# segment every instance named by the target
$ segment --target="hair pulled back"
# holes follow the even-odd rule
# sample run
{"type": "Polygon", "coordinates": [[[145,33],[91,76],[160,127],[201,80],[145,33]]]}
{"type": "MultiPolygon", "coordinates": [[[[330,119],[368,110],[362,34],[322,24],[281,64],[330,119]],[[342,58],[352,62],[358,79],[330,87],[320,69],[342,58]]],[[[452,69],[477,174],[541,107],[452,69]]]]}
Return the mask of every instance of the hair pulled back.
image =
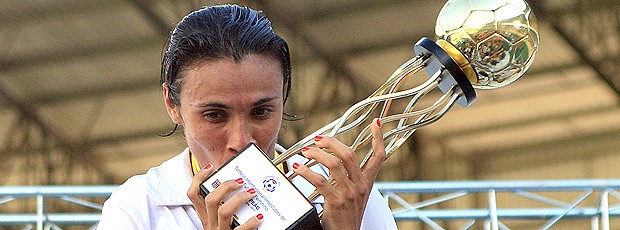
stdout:
{"type": "Polygon", "coordinates": [[[283,94],[285,103],[291,87],[291,75],[290,56],[287,43],[273,31],[271,23],[262,13],[249,8],[235,5],[220,5],[207,7],[190,13],[181,20],[173,31],[167,45],[167,49],[163,56],[161,70],[161,84],[166,83],[168,89],[170,102],[176,106],[180,105],[180,94],[182,82],[182,72],[192,65],[205,60],[215,60],[225,58],[230,58],[238,62],[242,61],[248,54],[255,54],[266,55],[280,61],[284,77],[283,94]]]}

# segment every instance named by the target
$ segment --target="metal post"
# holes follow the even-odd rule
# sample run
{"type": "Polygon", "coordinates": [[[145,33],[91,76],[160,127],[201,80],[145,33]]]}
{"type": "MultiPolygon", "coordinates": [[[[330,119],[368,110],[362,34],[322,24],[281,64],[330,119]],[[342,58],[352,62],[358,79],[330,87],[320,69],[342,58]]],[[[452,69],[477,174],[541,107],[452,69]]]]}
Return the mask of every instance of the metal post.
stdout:
{"type": "Polygon", "coordinates": [[[489,193],[489,200],[490,220],[490,224],[491,230],[498,230],[499,228],[497,212],[496,192],[495,189],[490,189],[488,193],[489,193]]]}
{"type": "Polygon", "coordinates": [[[609,207],[608,203],[609,191],[606,189],[601,192],[600,210],[601,214],[601,226],[602,230],[609,230],[609,207]]]}
{"type": "MultiPolygon", "coordinates": [[[[391,211],[397,221],[421,221],[435,229],[443,229],[436,221],[469,221],[465,228],[471,227],[475,221],[483,221],[482,229],[497,230],[509,229],[500,220],[508,219],[513,220],[552,219],[540,229],[548,229],[560,219],[581,219],[589,222],[592,230],[610,230],[611,218],[620,218],[620,205],[616,200],[609,200],[610,195],[619,199],[620,180],[549,180],[547,181],[451,181],[415,182],[411,181],[403,182],[377,182],[375,185],[394,206],[391,211]],[[506,194],[515,194],[553,206],[543,208],[535,207],[513,208],[506,208],[498,204],[497,193],[506,194]],[[468,195],[481,195],[487,192],[488,202],[488,208],[480,207],[474,202],[475,207],[458,207],[453,209],[448,206],[438,209],[433,206],[468,195]],[[554,192],[554,195],[560,195],[565,192],[571,193],[576,191],[584,191],[584,193],[570,204],[537,195],[522,195],[531,192],[554,192]],[[398,196],[402,194],[435,194],[435,196],[412,204],[398,196]],[[578,205],[595,192],[599,192],[599,203],[578,205]]],[[[27,198],[31,199],[36,198],[36,213],[0,213],[0,227],[25,225],[27,229],[56,229],[62,225],[73,225],[96,224],[99,219],[101,206],[97,204],[78,199],[75,197],[108,197],[117,186],[0,186],[0,203],[7,203],[11,200],[27,198]],[[56,213],[46,208],[45,200],[48,196],[85,207],[92,208],[95,212],[65,213],[56,213]]]]}
{"type": "Polygon", "coordinates": [[[593,230],[597,230],[599,229],[598,218],[599,217],[595,216],[591,218],[591,229],[593,230]]]}
{"type": "Polygon", "coordinates": [[[42,194],[38,194],[37,197],[37,222],[36,226],[37,230],[43,230],[43,218],[44,198],[42,194]]]}

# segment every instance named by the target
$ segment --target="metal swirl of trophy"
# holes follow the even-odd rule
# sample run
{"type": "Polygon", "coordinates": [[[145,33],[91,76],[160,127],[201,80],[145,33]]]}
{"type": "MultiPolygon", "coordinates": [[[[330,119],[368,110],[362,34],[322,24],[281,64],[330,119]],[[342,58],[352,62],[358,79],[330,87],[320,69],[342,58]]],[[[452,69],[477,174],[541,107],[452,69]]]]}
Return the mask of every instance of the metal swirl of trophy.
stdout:
{"type": "MultiPolygon", "coordinates": [[[[370,126],[371,119],[379,115],[385,142],[387,157],[391,156],[413,133],[416,129],[430,124],[438,120],[455,104],[466,107],[473,103],[477,98],[475,89],[493,89],[505,86],[513,82],[523,75],[532,63],[539,46],[539,35],[537,22],[529,5],[523,0],[449,0],[440,11],[435,27],[436,41],[426,38],[420,39],[413,48],[416,55],[402,65],[373,93],[367,98],[350,107],[342,116],[296,143],[288,149],[278,148],[282,153],[272,161],[276,166],[300,152],[302,148],[313,144],[314,137],[318,135],[338,136],[353,130],[361,130],[350,146],[355,151],[371,141],[370,126]],[[407,78],[423,69],[430,78],[414,88],[398,89],[407,78]],[[443,94],[431,105],[424,108],[416,107],[421,98],[437,87],[443,94]],[[395,99],[405,103],[404,110],[391,114],[390,107],[395,99]]],[[[322,195],[315,191],[306,198],[310,201],[314,201],[322,195]]],[[[370,148],[361,164],[362,169],[373,152],[370,148]]],[[[306,159],[303,164],[309,167],[315,165],[316,161],[306,159]]],[[[286,176],[291,181],[296,175],[290,171],[286,176]]]]}

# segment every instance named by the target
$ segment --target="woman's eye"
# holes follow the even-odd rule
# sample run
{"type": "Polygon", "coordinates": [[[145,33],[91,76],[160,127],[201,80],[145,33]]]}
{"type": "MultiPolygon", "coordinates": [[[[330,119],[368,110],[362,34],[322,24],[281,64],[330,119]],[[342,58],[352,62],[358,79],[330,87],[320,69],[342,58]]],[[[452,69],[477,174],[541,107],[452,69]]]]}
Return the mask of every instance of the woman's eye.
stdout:
{"type": "Polygon", "coordinates": [[[252,111],[252,116],[254,116],[260,118],[267,118],[271,114],[272,110],[268,108],[257,108],[252,111]]]}
{"type": "Polygon", "coordinates": [[[208,111],[203,114],[205,118],[211,121],[212,122],[220,122],[226,119],[226,113],[222,111],[208,111]]]}

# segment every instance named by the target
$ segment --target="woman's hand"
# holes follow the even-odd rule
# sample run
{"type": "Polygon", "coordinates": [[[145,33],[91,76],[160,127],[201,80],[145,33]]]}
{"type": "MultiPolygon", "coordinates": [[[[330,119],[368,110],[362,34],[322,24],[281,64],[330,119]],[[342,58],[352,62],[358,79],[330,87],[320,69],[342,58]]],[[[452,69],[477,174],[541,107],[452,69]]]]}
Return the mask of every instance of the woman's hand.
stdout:
{"type": "MultiPolygon", "coordinates": [[[[243,187],[244,182],[241,178],[224,182],[217,188],[204,198],[201,194],[199,185],[215,170],[208,164],[194,176],[187,194],[191,201],[202,223],[203,229],[232,229],[233,214],[245,203],[256,196],[254,189],[238,192],[225,202],[223,201],[231,194],[243,187]]],[[[240,230],[247,229],[256,229],[262,221],[262,214],[260,214],[234,229],[240,230]]]]}
{"type": "Polygon", "coordinates": [[[314,159],[325,166],[330,169],[330,177],[336,182],[333,184],[329,183],[322,175],[312,172],[308,167],[294,163],[294,171],[314,185],[323,196],[325,200],[322,223],[324,229],[336,229],[340,230],[349,229],[360,229],[363,215],[368,198],[380,167],[386,158],[384,143],[381,131],[380,129],[381,125],[378,119],[374,119],[371,127],[372,135],[372,146],[373,152],[364,169],[360,169],[355,153],[346,145],[332,137],[324,137],[318,136],[315,140],[316,148],[306,148],[302,150],[304,155],[310,159],[314,159]],[[332,155],[320,149],[325,149],[334,153],[332,155]]]}

